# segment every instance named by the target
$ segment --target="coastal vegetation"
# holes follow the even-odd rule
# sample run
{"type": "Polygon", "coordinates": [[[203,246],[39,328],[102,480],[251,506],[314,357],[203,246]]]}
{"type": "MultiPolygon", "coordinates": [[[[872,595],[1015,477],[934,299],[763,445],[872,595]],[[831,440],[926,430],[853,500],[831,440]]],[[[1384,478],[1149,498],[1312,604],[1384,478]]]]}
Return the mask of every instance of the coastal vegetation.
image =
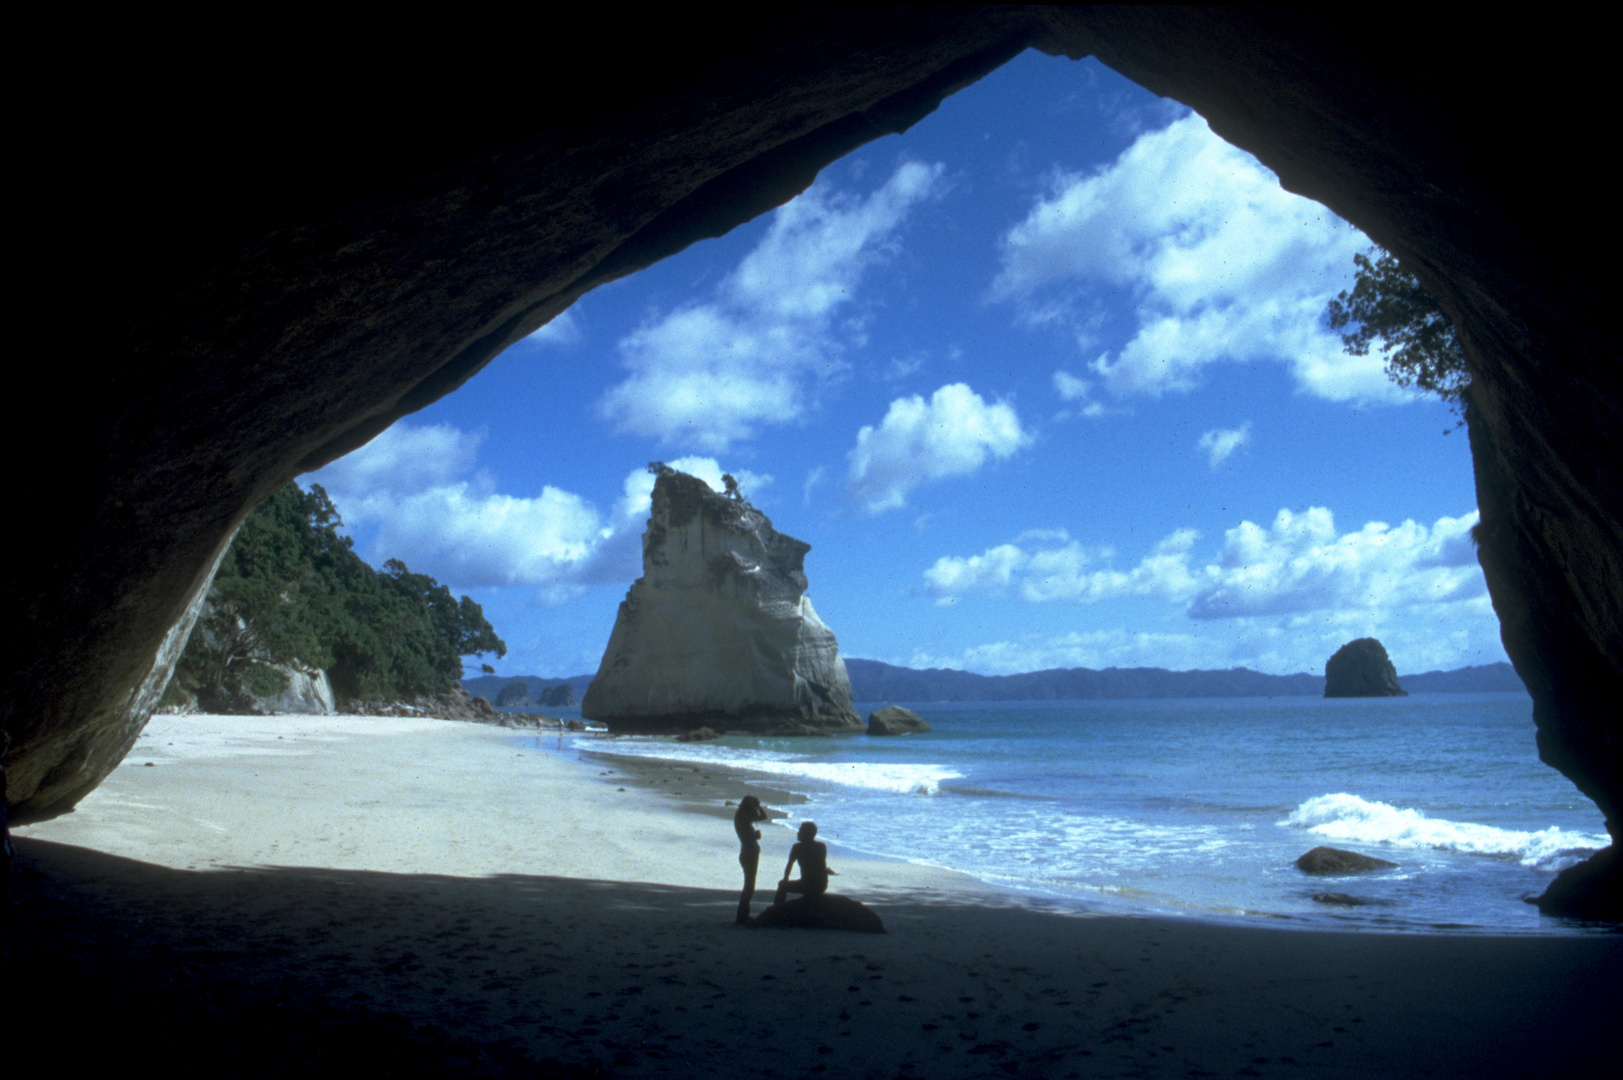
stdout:
{"type": "Polygon", "coordinates": [[[381,700],[451,692],[463,673],[462,657],[487,653],[504,656],[506,648],[476,602],[391,558],[377,571],[356,554],[335,507],[319,484],[306,492],[291,482],[249,514],[226,553],[163,701],[164,705],[194,702],[209,711],[231,711],[287,688],[291,669],[326,670],[338,701],[381,700]]]}
{"type": "Polygon", "coordinates": [[[1460,412],[1463,408],[1462,393],[1471,380],[1452,320],[1414,275],[1403,268],[1395,256],[1377,247],[1353,256],[1356,269],[1354,285],[1329,302],[1325,315],[1330,328],[1340,332],[1347,353],[1364,356],[1377,341],[1387,350],[1386,373],[1398,386],[1438,395],[1460,412]]]}

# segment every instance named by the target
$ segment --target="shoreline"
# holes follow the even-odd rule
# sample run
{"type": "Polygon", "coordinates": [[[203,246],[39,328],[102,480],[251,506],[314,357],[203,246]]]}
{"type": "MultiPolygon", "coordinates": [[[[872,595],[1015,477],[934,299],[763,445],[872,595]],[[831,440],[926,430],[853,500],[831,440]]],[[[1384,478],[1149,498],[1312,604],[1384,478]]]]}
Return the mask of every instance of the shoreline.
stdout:
{"type": "MultiPolygon", "coordinates": [[[[463,723],[340,717],[182,718],[156,723],[116,774],[72,815],[22,828],[6,948],[17,985],[55,987],[28,1000],[139,1018],[183,1059],[218,1032],[254,1031],[261,1015],[277,1047],[288,1015],[306,1018],[312,1046],[345,1032],[384,1031],[386,1044],[439,1046],[487,1048],[502,1068],[468,1075],[527,1074],[512,1063],[557,1061],[622,1077],[681,1075],[930,1077],[1274,1075],[1424,1075],[1541,1076],[1602,1074],[1612,1059],[1610,1019],[1623,1009],[1623,935],[1525,937],[1300,930],[1174,918],[1044,910],[959,875],[844,853],[837,890],[864,898],[884,919],[888,934],[736,928],[737,844],[721,813],[680,807],[674,783],[619,783],[600,762],[571,759],[571,736],[544,735],[542,753],[513,746],[514,731],[463,723]]],[[[205,1058],[196,1065],[230,1076],[232,1064],[205,1058]]],[[[776,879],[769,845],[762,877],[776,879]]]]}
{"type": "MultiPolygon", "coordinates": [[[[1383,907],[1380,902],[1360,906],[1359,917],[1346,917],[1336,906],[1308,914],[1257,907],[1224,907],[1171,893],[1146,892],[1129,885],[1067,890],[1040,887],[979,876],[973,871],[831,840],[825,820],[823,838],[832,856],[900,863],[956,877],[965,889],[1000,896],[1004,902],[1083,916],[1118,916],[1185,920],[1235,927],[1257,927],[1304,932],[1477,935],[1513,937],[1584,936],[1614,932],[1611,928],[1569,920],[1549,920],[1530,927],[1413,919],[1372,922],[1366,912],[1383,907]]],[[[768,808],[802,807],[819,802],[817,791],[791,791],[793,781],[776,772],[754,770],[746,761],[684,758],[682,752],[718,746],[710,742],[689,744],[658,736],[599,735],[596,739],[578,744],[581,754],[598,757],[637,779],[638,784],[669,798],[674,807],[726,817],[721,809],[708,810],[699,803],[703,792],[736,800],[744,793],[756,794],[768,808]],[[692,774],[703,773],[706,785],[690,784],[681,792],[660,786],[659,778],[692,774]],[[671,747],[671,757],[656,756],[664,743],[671,747]],[[624,740],[644,752],[615,747],[624,740]]],[[[1338,879],[1306,880],[1302,888],[1333,892],[1338,879]]],[[[785,853],[792,839],[786,832],[781,845],[785,853]]],[[[762,841],[771,850],[770,833],[762,841]]],[[[940,793],[918,798],[941,798],[940,793]]]]}

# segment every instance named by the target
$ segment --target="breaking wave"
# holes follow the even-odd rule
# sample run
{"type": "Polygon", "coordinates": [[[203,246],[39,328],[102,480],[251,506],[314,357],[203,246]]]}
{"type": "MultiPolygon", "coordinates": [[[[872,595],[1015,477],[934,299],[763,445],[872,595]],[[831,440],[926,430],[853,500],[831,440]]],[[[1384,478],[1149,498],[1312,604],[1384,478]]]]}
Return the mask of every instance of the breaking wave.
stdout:
{"type": "Polygon", "coordinates": [[[604,756],[631,756],[709,765],[791,778],[803,778],[850,787],[906,794],[936,795],[942,782],[963,777],[963,773],[949,767],[929,764],[812,761],[800,756],[768,751],[701,746],[687,747],[665,743],[633,744],[621,743],[612,750],[596,751],[604,756]]]}
{"type": "Polygon", "coordinates": [[[1551,827],[1535,831],[1508,830],[1486,825],[1429,817],[1420,810],[1400,808],[1344,792],[1318,796],[1301,803],[1280,825],[1301,828],[1328,839],[1356,843],[1430,848],[1472,854],[1511,855],[1530,868],[1556,871],[1609,844],[1609,837],[1551,827]]]}

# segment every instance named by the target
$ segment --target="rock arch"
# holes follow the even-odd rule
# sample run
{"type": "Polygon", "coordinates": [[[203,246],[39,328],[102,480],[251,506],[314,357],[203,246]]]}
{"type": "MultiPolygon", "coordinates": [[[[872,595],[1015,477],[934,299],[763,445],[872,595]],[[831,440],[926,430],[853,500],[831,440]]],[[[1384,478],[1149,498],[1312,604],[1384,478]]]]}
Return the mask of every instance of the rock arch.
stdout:
{"type": "Polygon", "coordinates": [[[123,41],[80,52],[85,95],[35,112],[26,257],[41,345],[80,370],[47,418],[35,394],[13,393],[6,439],[20,471],[16,551],[3,587],[10,624],[0,711],[14,744],[9,773],[15,821],[66,811],[117,764],[137,736],[201,588],[243,514],[288,478],[333,459],[447,392],[586,291],[785,202],[845,151],[917,121],[949,95],[1029,46],[1075,58],[1091,54],[1155,92],[1181,100],[1278,173],[1285,187],[1323,202],[1412,265],[1458,322],[1472,368],[1471,443],[1482,513],[1480,552],[1509,653],[1533,694],[1541,754],[1599,804],[1615,837],[1623,823],[1623,728],[1606,698],[1623,671],[1623,395],[1583,211],[1603,207],[1601,174],[1582,160],[1600,104],[1598,46],[1534,26],[1359,26],[1312,12],[1285,9],[1011,8],[807,9],[730,24],[721,16],[614,17],[534,28],[548,62],[509,66],[477,38],[371,46],[362,39],[205,59],[123,41]]]}

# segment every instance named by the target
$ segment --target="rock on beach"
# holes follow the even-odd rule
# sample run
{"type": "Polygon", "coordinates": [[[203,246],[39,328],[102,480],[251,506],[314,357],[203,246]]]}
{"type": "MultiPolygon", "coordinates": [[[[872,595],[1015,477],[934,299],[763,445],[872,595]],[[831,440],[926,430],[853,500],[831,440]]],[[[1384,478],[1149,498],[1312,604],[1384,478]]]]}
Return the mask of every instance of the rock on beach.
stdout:
{"type": "Polygon", "coordinates": [[[753,925],[759,928],[806,928],[847,930],[868,933],[886,933],[883,922],[877,914],[858,901],[846,896],[826,893],[818,897],[801,897],[779,905],[772,905],[755,917],[753,925]]]}
{"type": "Polygon", "coordinates": [[[920,732],[928,732],[932,730],[926,721],[917,714],[907,709],[895,706],[891,706],[870,713],[867,719],[867,734],[871,736],[889,736],[920,732]]]}
{"type": "Polygon", "coordinates": [[[1296,862],[1297,867],[1305,873],[1316,876],[1329,876],[1362,873],[1398,866],[1396,863],[1346,850],[1319,846],[1300,856],[1296,862]]]}

